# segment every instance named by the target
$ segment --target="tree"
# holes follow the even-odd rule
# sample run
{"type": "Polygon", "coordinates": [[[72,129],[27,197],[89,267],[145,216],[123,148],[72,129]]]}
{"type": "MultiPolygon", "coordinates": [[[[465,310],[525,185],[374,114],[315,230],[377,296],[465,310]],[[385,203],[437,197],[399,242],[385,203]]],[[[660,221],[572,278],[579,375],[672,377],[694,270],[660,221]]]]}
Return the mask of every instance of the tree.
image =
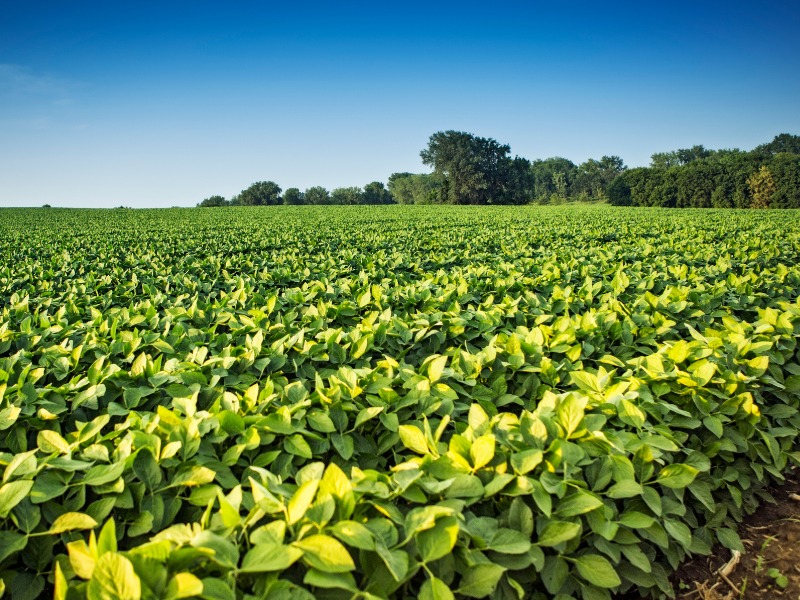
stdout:
{"type": "Polygon", "coordinates": [[[776,136],[771,142],[758,146],[753,152],[770,156],[782,153],[800,154],[800,136],[783,133],[776,136]]]}
{"type": "Polygon", "coordinates": [[[752,197],[751,208],[769,208],[774,194],[776,190],[775,182],[769,169],[766,165],[762,165],[759,170],[751,175],[747,182],[752,197]]]}
{"type": "Polygon", "coordinates": [[[576,165],[568,159],[560,157],[554,157],[543,160],[539,159],[532,162],[530,166],[532,181],[532,196],[539,202],[548,202],[553,195],[559,196],[559,190],[566,196],[572,194],[573,186],[577,171],[576,165]]]}
{"type": "Polygon", "coordinates": [[[443,176],[446,183],[446,202],[456,204],[491,204],[494,198],[502,193],[507,184],[510,147],[499,143],[491,138],[482,138],[469,133],[450,130],[430,135],[428,147],[420,152],[423,163],[433,168],[435,172],[443,176]]]}
{"type": "Polygon", "coordinates": [[[506,204],[525,204],[531,201],[534,197],[534,178],[531,169],[531,163],[526,159],[520,157],[516,157],[507,163],[505,170],[505,186],[498,199],[499,202],[506,204]]]}
{"type": "Polygon", "coordinates": [[[340,187],[333,190],[330,195],[330,201],[332,204],[349,205],[361,204],[363,192],[360,187],[340,187]]]}
{"type": "Polygon", "coordinates": [[[305,204],[305,195],[297,188],[292,188],[286,189],[283,195],[284,204],[289,205],[300,205],[305,204]]]}
{"type": "Polygon", "coordinates": [[[651,156],[651,166],[654,168],[665,169],[677,166],[685,165],[697,160],[711,156],[715,152],[707,149],[702,145],[696,145],[691,148],[685,149],[680,149],[670,152],[666,152],[656,153],[651,156]]]}
{"type": "Polygon", "coordinates": [[[800,208],[800,154],[780,153],[775,155],[768,165],[774,180],[776,188],[771,201],[771,207],[778,208],[800,208]]]}
{"type": "Polygon", "coordinates": [[[617,156],[603,156],[600,160],[590,159],[578,166],[574,182],[571,191],[571,195],[583,195],[596,198],[602,198],[604,192],[611,182],[626,168],[621,158],[617,156]]]}
{"type": "Polygon", "coordinates": [[[319,186],[314,186],[305,190],[304,195],[306,203],[316,205],[330,204],[330,194],[326,188],[319,186]]]}
{"type": "Polygon", "coordinates": [[[260,181],[253,184],[239,194],[239,200],[242,205],[274,205],[281,204],[282,200],[280,196],[281,189],[275,182],[269,181],[260,181]]]}
{"type": "Polygon", "coordinates": [[[394,200],[401,204],[431,204],[441,202],[442,198],[443,177],[439,174],[414,174],[405,172],[392,174],[388,180],[388,188],[394,200]]]}
{"type": "Polygon", "coordinates": [[[228,204],[224,197],[219,195],[213,195],[203,200],[196,205],[199,207],[218,207],[227,206],[228,204]]]}
{"type": "Polygon", "coordinates": [[[382,182],[374,181],[364,186],[361,202],[364,204],[390,204],[394,202],[392,195],[382,182]]]}
{"type": "Polygon", "coordinates": [[[612,181],[605,190],[605,192],[610,204],[617,206],[628,206],[632,204],[631,197],[631,189],[630,185],[623,174],[612,181]]]}

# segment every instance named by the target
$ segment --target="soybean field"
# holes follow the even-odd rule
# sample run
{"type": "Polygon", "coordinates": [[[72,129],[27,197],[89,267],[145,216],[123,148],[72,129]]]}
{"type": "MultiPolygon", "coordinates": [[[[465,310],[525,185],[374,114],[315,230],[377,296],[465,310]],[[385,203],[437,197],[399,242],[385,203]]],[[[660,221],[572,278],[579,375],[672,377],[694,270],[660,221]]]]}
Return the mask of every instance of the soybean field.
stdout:
{"type": "Polygon", "coordinates": [[[607,600],[620,593],[662,598],[674,594],[669,575],[688,557],[743,549],[736,527],[800,461],[800,211],[626,209],[592,205],[547,207],[371,206],[137,210],[2,209],[0,218],[0,595],[13,599],[361,599],[454,598],[607,600]]]}

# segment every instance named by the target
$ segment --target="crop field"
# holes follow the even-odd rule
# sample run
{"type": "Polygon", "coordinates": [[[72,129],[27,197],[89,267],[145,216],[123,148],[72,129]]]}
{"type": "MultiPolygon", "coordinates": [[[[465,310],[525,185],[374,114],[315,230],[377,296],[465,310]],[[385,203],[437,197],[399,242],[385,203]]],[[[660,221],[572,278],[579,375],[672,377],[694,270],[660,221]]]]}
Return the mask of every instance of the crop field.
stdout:
{"type": "Polygon", "coordinates": [[[743,549],[735,527],[800,460],[800,215],[797,211],[671,210],[600,207],[380,207],[284,207],[166,210],[5,209],[0,214],[0,593],[18,599],[301,599],[458,598],[605,600],[623,592],[658,597],[673,594],[669,574],[689,556],[743,549]]]}

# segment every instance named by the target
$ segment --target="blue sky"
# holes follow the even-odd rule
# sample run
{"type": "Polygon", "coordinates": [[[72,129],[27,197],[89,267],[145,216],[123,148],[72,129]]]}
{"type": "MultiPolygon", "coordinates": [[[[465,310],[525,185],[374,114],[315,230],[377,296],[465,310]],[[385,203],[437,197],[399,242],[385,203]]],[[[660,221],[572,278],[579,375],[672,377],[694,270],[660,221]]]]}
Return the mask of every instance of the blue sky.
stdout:
{"type": "Polygon", "coordinates": [[[607,3],[571,2],[328,2],[28,2],[6,3],[0,23],[0,206],[192,206],[212,193],[230,197],[256,180],[274,180],[284,188],[360,186],[398,171],[425,172],[418,155],[434,131],[456,129],[490,137],[511,145],[512,153],[532,159],[561,155],[577,162],[607,154],[619,155],[631,166],[647,165],[651,153],[690,146],[751,148],[783,132],[800,134],[800,5],[795,2],[607,3]]]}

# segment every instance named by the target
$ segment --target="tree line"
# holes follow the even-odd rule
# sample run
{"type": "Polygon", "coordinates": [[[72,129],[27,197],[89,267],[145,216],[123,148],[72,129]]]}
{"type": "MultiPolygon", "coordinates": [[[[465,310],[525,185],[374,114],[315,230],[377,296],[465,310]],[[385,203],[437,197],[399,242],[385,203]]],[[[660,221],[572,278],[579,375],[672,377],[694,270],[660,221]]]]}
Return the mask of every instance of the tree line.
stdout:
{"type": "Polygon", "coordinates": [[[800,208],[800,136],[781,134],[751,151],[706,149],[701,144],[690,148],[652,154],[650,167],[628,169],[619,156],[604,156],[577,164],[563,157],[533,160],[511,155],[510,146],[465,132],[444,131],[433,134],[420,154],[423,163],[433,169],[431,173],[394,173],[388,177],[388,185],[375,181],[362,187],[341,187],[330,191],[318,185],[302,191],[294,187],[283,190],[273,181],[259,181],[229,199],[217,195],[205,199],[197,206],[369,204],[547,204],[571,201],[605,201],[622,206],[800,208]]]}
{"type": "Polygon", "coordinates": [[[272,181],[260,181],[253,184],[238,194],[226,200],[223,196],[215,195],[201,201],[197,206],[204,207],[238,206],[298,205],[359,204],[390,204],[394,203],[392,196],[384,184],[377,181],[369,183],[363,187],[342,187],[329,191],[325,188],[320,186],[314,186],[302,191],[294,186],[283,191],[279,185],[272,181]]]}
{"type": "Polygon", "coordinates": [[[629,169],[622,173],[607,189],[607,195],[611,204],[625,206],[652,206],[686,208],[800,208],[800,136],[780,134],[770,142],[761,145],[750,151],[733,150],[710,150],[700,146],[670,152],[653,154],[650,167],[629,169]]]}

